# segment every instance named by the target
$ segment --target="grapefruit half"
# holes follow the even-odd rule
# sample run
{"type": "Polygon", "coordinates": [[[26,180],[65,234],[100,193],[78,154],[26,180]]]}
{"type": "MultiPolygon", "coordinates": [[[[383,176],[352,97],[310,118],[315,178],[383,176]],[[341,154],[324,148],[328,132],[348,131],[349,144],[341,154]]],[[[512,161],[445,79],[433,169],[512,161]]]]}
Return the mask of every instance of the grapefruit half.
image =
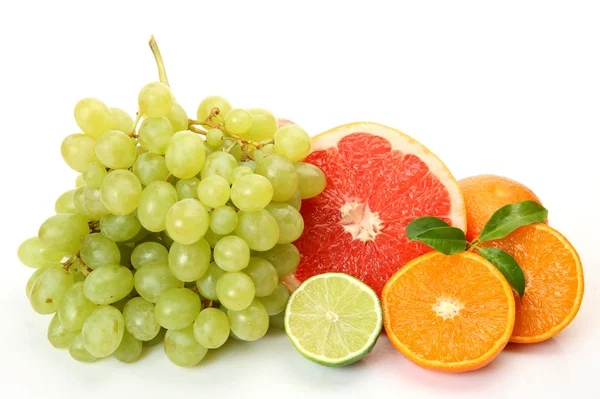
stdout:
{"type": "Polygon", "coordinates": [[[409,241],[404,228],[414,219],[423,216],[436,216],[457,227],[466,230],[466,218],[464,201],[457,182],[441,160],[419,142],[395,129],[375,123],[360,122],[337,127],[313,138],[311,152],[304,161],[315,165],[322,169],[327,179],[326,189],[319,196],[302,201],[301,211],[305,224],[304,233],[295,243],[301,254],[300,266],[294,273],[285,277],[284,282],[291,291],[308,278],[327,272],[345,272],[365,282],[380,295],[385,284],[392,275],[412,259],[433,249],[423,244],[409,241]]]}

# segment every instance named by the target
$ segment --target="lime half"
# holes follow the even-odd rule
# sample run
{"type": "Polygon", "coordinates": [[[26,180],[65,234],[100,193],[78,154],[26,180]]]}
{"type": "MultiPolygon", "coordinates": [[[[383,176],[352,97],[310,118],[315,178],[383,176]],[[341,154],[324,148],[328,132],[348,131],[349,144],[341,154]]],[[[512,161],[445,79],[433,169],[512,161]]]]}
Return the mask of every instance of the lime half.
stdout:
{"type": "Polygon", "coordinates": [[[372,349],[380,334],[382,326],[382,311],[378,296],[368,285],[350,275],[342,273],[326,273],[311,277],[302,283],[291,295],[286,308],[285,329],[288,336],[297,349],[304,357],[326,366],[345,366],[360,360],[372,349]]]}

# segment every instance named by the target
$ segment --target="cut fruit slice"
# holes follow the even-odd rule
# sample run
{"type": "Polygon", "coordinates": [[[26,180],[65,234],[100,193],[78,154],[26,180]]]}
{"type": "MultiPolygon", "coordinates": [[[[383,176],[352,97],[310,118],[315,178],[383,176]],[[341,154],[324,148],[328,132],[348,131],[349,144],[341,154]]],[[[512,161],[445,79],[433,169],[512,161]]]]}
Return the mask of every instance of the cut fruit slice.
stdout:
{"type": "Polygon", "coordinates": [[[298,287],[289,299],[285,315],[285,329],[291,341],[303,356],[320,364],[330,366],[343,366],[356,362],[369,353],[379,337],[382,326],[382,314],[379,298],[371,288],[356,278],[343,273],[327,273],[310,278],[298,287]]]}
{"type": "Polygon", "coordinates": [[[304,161],[321,167],[327,178],[327,185],[323,193],[314,198],[303,200],[301,210],[305,223],[304,233],[295,243],[301,254],[301,262],[296,272],[284,279],[291,291],[301,282],[312,276],[327,272],[343,272],[363,280],[379,294],[390,277],[407,262],[432,249],[420,242],[411,242],[406,236],[405,228],[413,219],[423,216],[435,216],[466,231],[466,219],[464,203],[458,184],[446,167],[437,157],[421,144],[397,130],[374,123],[355,123],[336,128],[312,138],[312,151],[304,161]]]}
{"type": "Polygon", "coordinates": [[[393,345],[411,361],[422,367],[438,371],[459,372],[477,369],[486,365],[504,348],[510,338],[515,318],[515,304],[511,288],[497,268],[481,256],[466,252],[449,256],[436,252],[432,252],[415,259],[406,265],[392,277],[383,290],[382,299],[385,329],[393,345]]]}
{"type": "Polygon", "coordinates": [[[523,270],[526,279],[525,292],[521,301],[516,296],[517,304],[515,326],[510,341],[520,343],[532,343],[544,341],[556,335],[572,322],[579,310],[584,292],[584,279],[582,265],[576,250],[563,235],[547,225],[539,223],[521,227],[503,239],[483,244],[500,248],[513,256],[523,270]]]}

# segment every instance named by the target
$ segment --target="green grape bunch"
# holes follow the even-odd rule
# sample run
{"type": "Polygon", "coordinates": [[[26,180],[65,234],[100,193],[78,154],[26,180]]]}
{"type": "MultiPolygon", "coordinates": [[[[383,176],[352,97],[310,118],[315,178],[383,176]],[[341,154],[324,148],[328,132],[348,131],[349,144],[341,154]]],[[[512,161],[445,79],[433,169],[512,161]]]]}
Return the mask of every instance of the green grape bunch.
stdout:
{"type": "Polygon", "coordinates": [[[302,200],[319,195],[325,189],[326,177],[318,167],[302,161],[311,151],[311,139],[305,130],[294,124],[281,124],[271,112],[261,108],[234,108],[226,98],[211,95],[200,102],[194,119],[190,119],[171,91],[157,42],[152,37],[149,43],[158,65],[159,81],[147,83],[139,92],[135,118],[120,108],[111,108],[96,98],[85,98],[75,105],[74,118],[81,132],[67,136],[61,144],[61,154],[67,165],[78,173],[74,187],[55,200],[55,214],[42,223],[37,235],[24,241],[17,250],[21,263],[35,269],[26,285],[26,294],[35,313],[52,314],[47,336],[53,347],[67,349],[73,359],[87,364],[111,356],[125,363],[136,362],[146,348],[162,341],[166,357],[177,366],[188,367],[198,364],[209,350],[220,348],[229,338],[252,342],[263,337],[270,328],[279,328],[290,293],[281,279],[297,269],[301,255],[293,243],[303,234],[302,200]]]}

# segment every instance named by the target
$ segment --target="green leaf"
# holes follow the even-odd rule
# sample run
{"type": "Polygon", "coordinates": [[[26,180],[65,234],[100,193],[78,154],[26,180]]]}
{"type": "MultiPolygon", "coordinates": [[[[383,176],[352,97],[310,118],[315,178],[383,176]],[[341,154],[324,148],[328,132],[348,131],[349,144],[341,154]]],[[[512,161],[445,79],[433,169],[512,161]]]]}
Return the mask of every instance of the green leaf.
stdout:
{"type": "Polygon", "coordinates": [[[447,227],[451,225],[442,220],[436,217],[430,216],[426,216],[415,219],[408,224],[406,228],[406,231],[408,238],[412,239],[417,237],[422,233],[430,229],[440,227],[447,227]]]}
{"type": "Polygon", "coordinates": [[[543,206],[536,202],[531,200],[527,200],[518,203],[506,205],[495,212],[484,227],[476,242],[483,242],[503,238],[518,228],[522,226],[537,222],[543,222],[547,219],[548,211],[543,206]]]}
{"type": "Polygon", "coordinates": [[[497,248],[491,247],[476,247],[481,255],[495,266],[501,272],[508,282],[515,290],[521,298],[523,296],[525,288],[525,278],[522,270],[515,259],[509,254],[497,248]]]}
{"type": "Polygon", "coordinates": [[[449,255],[456,254],[464,251],[468,243],[465,237],[465,233],[461,229],[450,226],[446,226],[442,227],[435,227],[424,231],[415,237],[411,238],[411,240],[419,241],[444,254],[449,255]]]}

